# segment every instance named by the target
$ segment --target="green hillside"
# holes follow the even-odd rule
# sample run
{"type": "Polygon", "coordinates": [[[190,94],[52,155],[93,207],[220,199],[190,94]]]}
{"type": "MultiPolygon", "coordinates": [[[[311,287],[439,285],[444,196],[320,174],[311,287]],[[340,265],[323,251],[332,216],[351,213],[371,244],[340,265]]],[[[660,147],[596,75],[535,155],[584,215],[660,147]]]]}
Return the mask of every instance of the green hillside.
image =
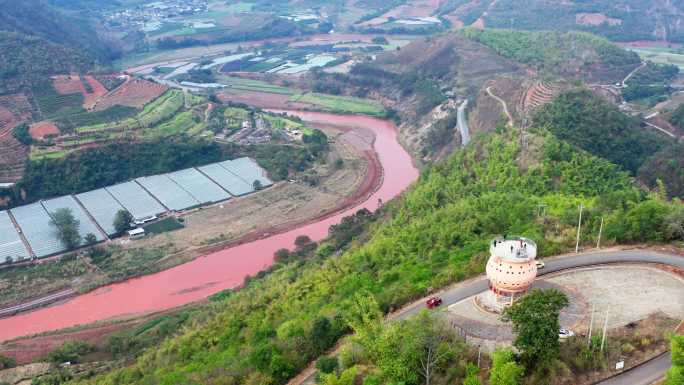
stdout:
{"type": "MultiPolygon", "coordinates": [[[[216,303],[203,309],[188,320],[178,335],[147,351],[130,367],[84,382],[90,384],[284,384],[350,330],[348,314],[357,311],[359,298],[373,297],[383,312],[388,312],[424,295],[428,288],[438,288],[482,272],[490,238],[502,234],[519,234],[536,239],[542,256],[553,255],[573,248],[578,203],[586,206],[583,243],[594,244],[601,217],[605,218],[604,234],[607,242],[666,241],[682,236],[669,230],[681,225],[681,208],[642,191],[617,166],[557,139],[546,130],[529,136],[524,150],[519,147],[516,132],[502,129],[497,133],[480,137],[465,150],[426,170],[410,191],[375,215],[363,211],[331,228],[330,237],[316,248],[288,254],[279,252],[279,262],[267,273],[246,281],[247,286],[238,292],[219,296],[216,303]],[[539,215],[540,206],[546,207],[545,214],[539,215]],[[339,249],[346,250],[339,256],[335,253],[339,249]]],[[[408,369],[419,362],[407,361],[397,362],[390,356],[382,363],[371,357],[347,352],[342,354],[342,368],[353,372],[360,384],[364,377],[372,384],[418,384],[420,379],[408,370],[392,370],[394,364],[408,369]]],[[[435,374],[435,383],[462,383],[467,352],[449,359],[450,365],[435,374]]],[[[137,346],[136,336],[128,335],[126,344],[137,346]]],[[[378,351],[392,348],[376,342],[378,351]]]]}
{"type": "Polygon", "coordinates": [[[530,32],[495,29],[482,29],[468,28],[461,31],[464,36],[488,46],[502,56],[518,61],[550,74],[554,74],[572,79],[579,79],[591,82],[598,80],[612,82],[621,80],[642,61],[636,53],[622,49],[605,39],[587,33],[575,32],[530,32]]]}

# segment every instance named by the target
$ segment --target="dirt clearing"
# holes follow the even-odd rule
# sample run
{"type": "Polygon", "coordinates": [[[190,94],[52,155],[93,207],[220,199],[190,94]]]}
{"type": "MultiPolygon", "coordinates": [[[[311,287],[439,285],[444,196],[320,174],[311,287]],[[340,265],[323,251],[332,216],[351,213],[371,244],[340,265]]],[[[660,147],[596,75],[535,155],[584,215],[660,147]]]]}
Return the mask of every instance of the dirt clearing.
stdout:
{"type": "Polygon", "coordinates": [[[43,121],[30,125],[29,132],[32,138],[39,140],[43,139],[47,136],[56,136],[60,134],[59,128],[53,123],[48,121],[43,121]]]}

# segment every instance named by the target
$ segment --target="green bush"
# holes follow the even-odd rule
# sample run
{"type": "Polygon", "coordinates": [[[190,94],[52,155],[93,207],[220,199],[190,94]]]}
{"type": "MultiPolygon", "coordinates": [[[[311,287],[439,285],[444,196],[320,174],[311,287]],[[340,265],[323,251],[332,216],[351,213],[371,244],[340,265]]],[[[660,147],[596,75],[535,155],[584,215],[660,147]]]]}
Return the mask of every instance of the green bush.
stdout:
{"type": "Polygon", "coordinates": [[[94,346],[85,342],[79,341],[68,341],[58,348],[49,353],[46,360],[56,364],[59,364],[67,362],[74,363],[80,363],[83,356],[94,351],[94,346]]]}

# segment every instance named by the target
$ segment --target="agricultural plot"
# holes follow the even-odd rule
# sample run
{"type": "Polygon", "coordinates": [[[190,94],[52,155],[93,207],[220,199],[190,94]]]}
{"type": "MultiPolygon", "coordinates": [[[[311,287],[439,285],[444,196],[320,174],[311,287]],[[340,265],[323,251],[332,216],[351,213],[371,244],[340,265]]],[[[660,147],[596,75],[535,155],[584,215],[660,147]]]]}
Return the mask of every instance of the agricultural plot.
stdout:
{"type": "Polygon", "coordinates": [[[69,209],[76,220],[79,221],[79,234],[83,240],[88,234],[93,234],[98,241],[105,240],[98,228],[90,219],[88,215],[72,196],[64,196],[57,198],[51,199],[43,202],[43,206],[48,212],[53,213],[60,209],[69,209]]]}
{"type": "Polygon", "coordinates": [[[49,119],[69,114],[82,112],[82,106],[84,99],[82,93],[61,94],[51,87],[45,86],[47,87],[40,87],[33,90],[33,96],[37,103],[38,107],[44,118],[49,119]]]}
{"type": "Polygon", "coordinates": [[[51,223],[51,218],[40,202],[15,208],[10,210],[17,222],[35,255],[40,258],[60,253],[66,251],[66,247],[62,243],[57,236],[56,229],[51,223]]]}
{"type": "Polygon", "coordinates": [[[30,258],[30,255],[23,243],[11,220],[7,211],[0,211],[0,263],[7,261],[9,257],[14,261],[18,261],[30,258]]]}
{"type": "Polygon", "coordinates": [[[230,199],[230,195],[220,187],[194,168],[191,168],[167,174],[165,175],[176,183],[186,191],[201,204],[209,204],[230,199]]]}
{"type": "Polygon", "coordinates": [[[165,175],[156,175],[147,177],[137,178],[136,181],[139,184],[155,197],[168,209],[174,211],[179,211],[199,206],[201,204],[196,199],[172,180],[165,175]]]}
{"type": "Polygon", "coordinates": [[[200,171],[224,189],[234,196],[242,196],[254,192],[253,186],[245,181],[245,180],[237,176],[220,165],[215,163],[197,168],[200,171]]]}
{"type": "Polygon", "coordinates": [[[118,233],[114,227],[114,221],[117,213],[125,208],[118,202],[112,196],[105,188],[100,189],[87,192],[76,195],[76,197],[104,231],[110,236],[118,233]]]}
{"type": "Polygon", "coordinates": [[[118,122],[114,122],[78,127],[76,133],[91,133],[101,131],[113,131],[118,132],[138,129],[152,126],[170,117],[183,107],[184,101],[182,92],[175,90],[170,90],[149,104],[148,104],[135,116],[118,122]]]}
{"type": "Polygon", "coordinates": [[[105,110],[116,105],[133,107],[137,108],[141,108],[164,93],[167,89],[167,87],[159,84],[153,83],[143,79],[134,78],[128,80],[118,88],[112,92],[99,99],[94,107],[95,110],[105,110]]]}
{"type": "Polygon", "coordinates": [[[671,64],[679,67],[680,71],[684,71],[684,54],[676,50],[664,47],[642,47],[638,48],[624,47],[635,52],[643,59],[652,61],[661,64],[671,64]]]}
{"type": "Polygon", "coordinates": [[[132,181],[110,186],[105,188],[117,201],[129,211],[136,220],[143,220],[166,212],[165,208],[139,185],[132,181]]]}
{"type": "Polygon", "coordinates": [[[220,165],[252,186],[255,181],[258,181],[264,188],[273,184],[273,183],[266,175],[266,173],[256,162],[249,158],[244,157],[238,159],[221,162],[220,165]]]}
{"type": "Polygon", "coordinates": [[[221,83],[233,89],[240,90],[262,92],[286,95],[295,95],[297,91],[293,89],[285,87],[270,84],[262,81],[224,76],[219,79],[221,83]]]}
{"type": "Polygon", "coordinates": [[[386,112],[384,108],[379,103],[365,99],[338,96],[315,93],[308,93],[292,96],[291,101],[296,102],[305,103],[317,106],[333,112],[344,113],[355,113],[381,117],[385,116],[386,112]]]}

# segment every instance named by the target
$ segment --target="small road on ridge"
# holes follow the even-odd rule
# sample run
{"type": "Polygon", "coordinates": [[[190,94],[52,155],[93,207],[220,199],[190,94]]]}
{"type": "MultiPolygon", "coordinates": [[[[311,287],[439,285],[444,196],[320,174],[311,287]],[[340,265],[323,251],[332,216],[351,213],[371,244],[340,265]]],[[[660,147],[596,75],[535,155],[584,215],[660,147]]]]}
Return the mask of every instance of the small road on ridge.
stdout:
{"type": "Polygon", "coordinates": [[[507,116],[508,122],[509,127],[513,127],[514,123],[513,117],[509,111],[507,104],[504,100],[499,97],[492,92],[492,87],[490,86],[486,88],[486,90],[487,94],[491,97],[498,101],[502,106],[504,114],[507,116]]]}

